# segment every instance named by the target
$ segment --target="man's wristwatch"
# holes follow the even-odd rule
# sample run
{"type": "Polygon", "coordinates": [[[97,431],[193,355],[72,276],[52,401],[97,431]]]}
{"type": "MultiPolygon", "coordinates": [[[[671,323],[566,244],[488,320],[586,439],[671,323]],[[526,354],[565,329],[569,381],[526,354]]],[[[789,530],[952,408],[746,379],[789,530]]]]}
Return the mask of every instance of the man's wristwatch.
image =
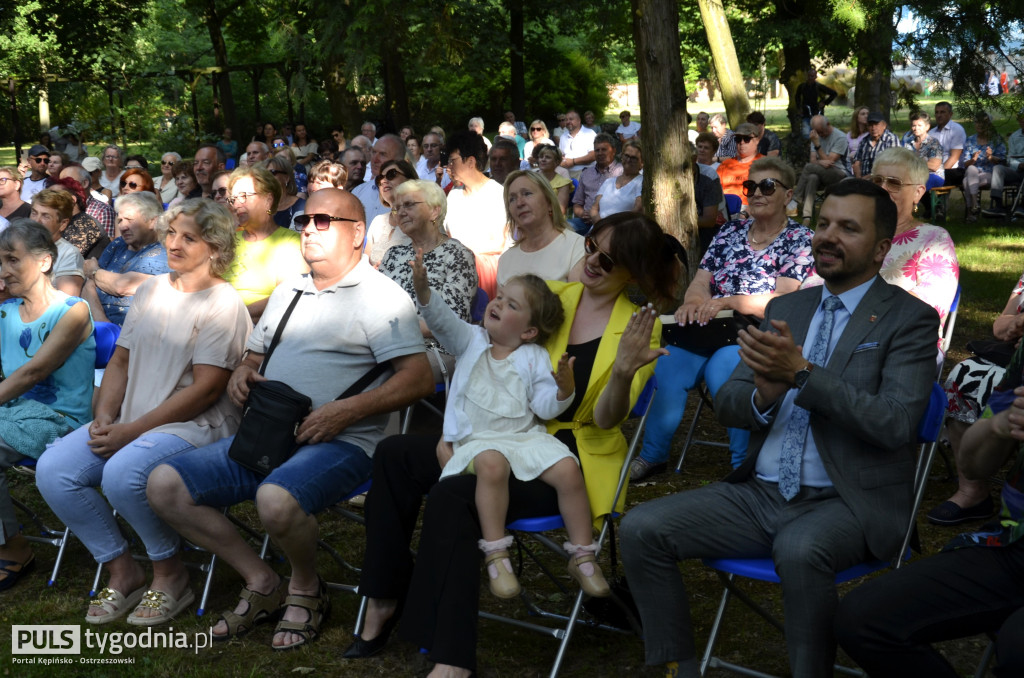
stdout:
{"type": "Polygon", "coordinates": [[[795,388],[799,389],[803,388],[815,366],[813,363],[808,362],[803,368],[795,373],[794,378],[794,384],[795,388]]]}

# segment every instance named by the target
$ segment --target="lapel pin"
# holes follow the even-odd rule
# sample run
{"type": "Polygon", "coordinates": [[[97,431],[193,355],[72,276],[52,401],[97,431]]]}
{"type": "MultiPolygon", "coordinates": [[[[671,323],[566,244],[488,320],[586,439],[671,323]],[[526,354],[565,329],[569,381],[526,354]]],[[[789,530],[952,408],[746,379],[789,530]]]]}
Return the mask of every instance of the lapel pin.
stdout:
{"type": "Polygon", "coordinates": [[[873,314],[869,317],[869,322],[872,323],[876,321],[877,317],[877,315],[873,314]]]}

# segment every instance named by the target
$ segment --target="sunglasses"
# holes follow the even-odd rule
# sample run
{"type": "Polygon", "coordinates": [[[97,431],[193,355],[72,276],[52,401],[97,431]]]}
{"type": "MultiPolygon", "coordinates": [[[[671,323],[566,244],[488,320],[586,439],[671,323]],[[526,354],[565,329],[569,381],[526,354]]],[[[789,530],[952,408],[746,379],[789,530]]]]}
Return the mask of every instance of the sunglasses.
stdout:
{"type": "Polygon", "coordinates": [[[611,273],[615,266],[615,263],[611,256],[599,249],[594,238],[590,237],[586,237],[584,243],[585,252],[588,257],[598,253],[598,262],[601,269],[607,273],[611,273]]]}
{"type": "Polygon", "coordinates": [[[273,143],[273,148],[281,148],[285,146],[285,142],[277,142],[273,143]]]}
{"type": "Polygon", "coordinates": [[[223,198],[227,196],[228,189],[226,187],[222,187],[214,190],[213,192],[215,197],[219,198],[223,198]]]}
{"type": "Polygon", "coordinates": [[[140,184],[139,184],[134,181],[129,181],[121,180],[120,183],[120,188],[124,188],[127,187],[133,190],[137,190],[140,188],[140,184]]]}
{"type": "Polygon", "coordinates": [[[747,143],[755,139],[755,137],[748,135],[733,135],[737,143],[747,143]]]}
{"type": "Polygon", "coordinates": [[[544,128],[540,127],[532,127],[531,126],[530,131],[544,131],[544,128]]]}
{"type": "Polygon", "coordinates": [[[322,213],[315,214],[304,214],[294,217],[294,222],[304,229],[311,219],[317,231],[324,231],[328,230],[332,222],[339,221],[345,221],[355,223],[360,220],[334,216],[322,213]]]}
{"type": "Polygon", "coordinates": [[[34,161],[40,163],[48,163],[50,158],[48,157],[50,156],[38,156],[31,159],[34,161]]]}
{"type": "Polygon", "coordinates": [[[766,178],[757,183],[752,180],[747,180],[742,183],[742,191],[744,196],[749,197],[754,195],[756,190],[760,189],[761,195],[767,197],[773,195],[778,187],[786,189],[790,188],[777,179],[766,178]]]}
{"type": "Polygon", "coordinates": [[[289,173],[290,172],[275,169],[271,169],[269,170],[268,170],[271,174],[275,176],[282,175],[288,175],[289,173]]]}
{"type": "Polygon", "coordinates": [[[161,166],[173,166],[175,163],[175,161],[161,161],[161,166]]]}
{"type": "Polygon", "coordinates": [[[874,184],[883,188],[890,193],[898,193],[906,186],[920,185],[909,182],[905,182],[896,177],[886,176],[876,174],[872,174],[867,178],[874,184]]]}
{"type": "Polygon", "coordinates": [[[377,187],[385,180],[391,182],[395,180],[395,178],[400,176],[404,179],[408,179],[401,171],[396,168],[392,168],[377,176],[375,180],[377,187]]]}

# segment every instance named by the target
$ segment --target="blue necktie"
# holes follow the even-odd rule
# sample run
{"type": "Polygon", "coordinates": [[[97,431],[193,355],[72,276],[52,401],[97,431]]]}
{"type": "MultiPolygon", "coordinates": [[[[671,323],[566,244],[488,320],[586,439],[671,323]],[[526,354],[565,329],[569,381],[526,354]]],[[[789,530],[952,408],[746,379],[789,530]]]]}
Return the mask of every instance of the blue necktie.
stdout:
{"type": "MultiPolygon", "coordinates": [[[[805,441],[809,427],[809,411],[794,404],[783,439],[780,457],[779,480],[779,492],[788,501],[799,493],[801,469],[805,441]]],[[[835,311],[843,307],[842,301],[836,296],[830,296],[823,301],[823,317],[808,358],[811,363],[820,366],[824,364],[834,324],[835,311]]]]}

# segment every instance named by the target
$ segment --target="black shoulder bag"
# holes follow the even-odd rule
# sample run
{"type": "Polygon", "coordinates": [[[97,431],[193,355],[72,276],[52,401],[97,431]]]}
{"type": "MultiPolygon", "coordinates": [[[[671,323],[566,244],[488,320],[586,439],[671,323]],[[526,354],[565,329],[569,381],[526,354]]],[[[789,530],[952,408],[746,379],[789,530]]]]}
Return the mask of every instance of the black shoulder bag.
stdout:
{"type": "MultiPolygon", "coordinates": [[[[299,447],[295,437],[304,418],[312,411],[312,400],[281,381],[268,380],[251,384],[240,425],[229,450],[229,457],[242,466],[262,475],[266,475],[289,459],[299,447]]],[[[277,328],[258,372],[262,376],[265,372],[268,361],[279,343],[283,330],[303,292],[299,290],[290,303],[277,328]]],[[[346,398],[361,392],[374,380],[387,369],[389,363],[381,363],[376,365],[339,396],[337,400],[346,398]]]]}

